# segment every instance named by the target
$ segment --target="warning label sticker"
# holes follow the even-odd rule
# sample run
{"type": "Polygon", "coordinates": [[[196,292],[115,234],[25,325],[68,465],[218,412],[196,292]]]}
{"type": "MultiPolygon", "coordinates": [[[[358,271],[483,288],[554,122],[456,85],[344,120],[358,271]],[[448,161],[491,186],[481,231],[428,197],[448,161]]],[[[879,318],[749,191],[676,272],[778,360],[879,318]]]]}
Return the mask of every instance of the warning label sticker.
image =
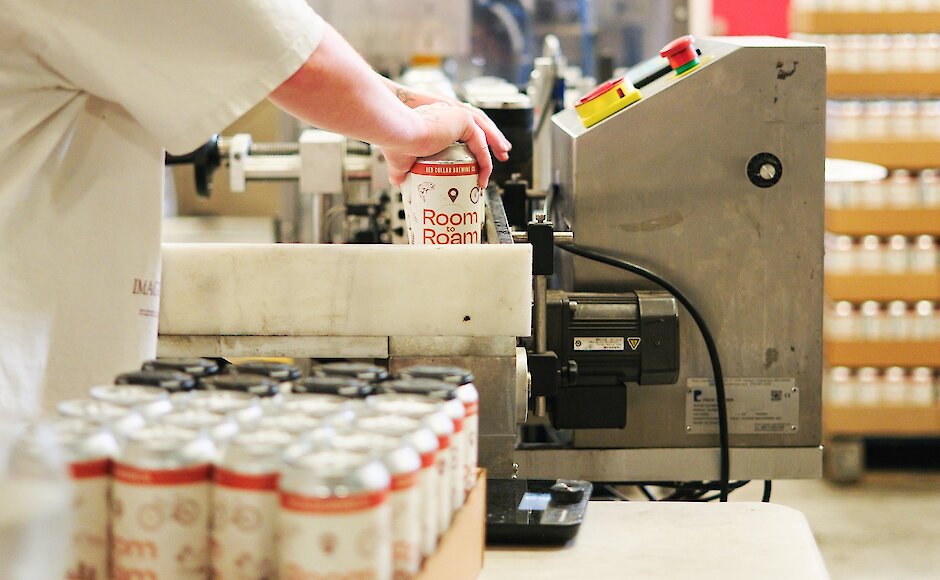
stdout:
{"type": "Polygon", "coordinates": [[[574,337],[574,351],[625,351],[625,342],[623,337],[574,337]]]}
{"type": "MultiPolygon", "coordinates": [[[[799,392],[794,378],[735,378],[725,380],[725,385],[729,424],[729,432],[733,434],[796,434],[799,430],[799,392]]],[[[709,434],[718,433],[718,411],[716,391],[713,380],[702,378],[689,378],[687,385],[686,408],[686,431],[690,434],[709,434]]]]}

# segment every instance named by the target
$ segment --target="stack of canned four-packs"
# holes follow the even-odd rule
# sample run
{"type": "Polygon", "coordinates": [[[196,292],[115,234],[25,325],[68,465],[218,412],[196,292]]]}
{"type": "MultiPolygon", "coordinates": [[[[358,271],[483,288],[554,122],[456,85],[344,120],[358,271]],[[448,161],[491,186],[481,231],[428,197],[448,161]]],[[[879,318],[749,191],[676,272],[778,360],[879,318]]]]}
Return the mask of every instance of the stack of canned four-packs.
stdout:
{"type": "Polygon", "coordinates": [[[119,376],[115,385],[92,387],[89,399],[62,401],[51,427],[68,460],[75,489],[73,551],[68,573],[84,578],[410,578],[417,573],[473,487],[477,472],[478,396],[471,374],[459,368],[426,366],[407,369],[391,380],[383,368],[361,363],[331,363],[318,367],[304,380],[296,367],[278,363],[254,362],[234,366],[221,375],[213,362],[202,359],[159,359],[146,364],[143,370],[119,376]]]}

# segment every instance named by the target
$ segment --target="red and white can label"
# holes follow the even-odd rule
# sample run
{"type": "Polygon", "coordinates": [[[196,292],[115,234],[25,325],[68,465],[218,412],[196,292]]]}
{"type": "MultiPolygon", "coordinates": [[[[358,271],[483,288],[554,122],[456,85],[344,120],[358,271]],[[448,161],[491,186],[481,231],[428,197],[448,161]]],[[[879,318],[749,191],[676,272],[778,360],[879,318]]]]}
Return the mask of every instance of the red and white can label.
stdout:
{"type": "Polygon", "coordinates": [[[449,527],[453,511],[453,479],[455,472],[453,461],[454,454],[451,449],[453,442],[456,438],[456,434],[452,437],[438,436],[439,450],[435,457],[435,469],[437,476],[437,496],[438,500],[437,511],[437,536],[439,537],[445,533],[449,527]]]}
{"type": "Polygon", "coordinates": [[[421,535],[420,490],[418,484],[420,470],[411,473],[392,476],[390,497],[391,519],[393,575],[396,580],[411,578],[418,573],[421,563],[420,541],[421,535]]]}
{"type": "Polygon", "coordinates": [[[480,243],[484,217],[485,196],[477,184],[478,168],[476,163],[419,162],[415,163],[402,185],[402,197],[405,209],[410,243],[416,245],[450,245],[480,243]]]}
{"type": "Polygon", "coordinates": [[[392,558],[388,491],[360,494],[342,498],[316,498],[282,491],[280,497],[279,522],[280,526],[279,561],[281,580],[294,580],[322,578],[350,578],[387,579],[392,577],[392,558]]]}
{"type": "Polygon", "coordinates": [[[467,415],[464,420],[464,425],[466,449],[466,456],[464,468],[464,473],[465,493],[469,493],[475,484],[478,461],[479,439],[479,416],[477,412],[478,403],[470,403],[465,405],[467,415]]]}
{"type": "Polygon", "coordinates": [[[166,470],[148,470],[115,463],[113,472],[112,521],[112,577],[116,580],[132,578],[167,579],[205,579],[209,574],[209,521],[210,467],[206,465],[166,470]]]}
{"type": "Polygon", "coordinates": [[[217,467],[214,471],[213,482],[213,510],[211,540],[211,550],[213,577],[217,580],[227,580],[247,578],[276,578],[277,574],[276,538],[279,500],[277,490],[278,474],[243,474],[217,467]]]}
{"type": "Polygon", "coordinates": [[[421,512],[420,523],[420,545],[422,555],[426,558],[431,556],[436,550],[439,526],[438,521],[438,512],[440,503],[437,499],[439,491],[439,477],[436,462],[436,452],[429,452],[421,455],[422,467],[418,474],[418,490],[421,503],[420,508],[421,512]]]}
{"type": "Polygon", "coordinates": [[[72,548],[67,569],[67,577],[101,579],[108,578],[108,497],[110,482],[110,459],[101,459],[69,464],[70,472],[73,483],[72,548]]]}
{"type": "Polygon", "coordinates": [[[452,438],[449,452],[451,456],[449,466],[452,471],[450,482],[451,495],[450,506],[452,511],[455,512],[463,505],[465,498],[465,475],[467,451],[467,432],[465,418],[455,422],[455,432],[452,438]]]}

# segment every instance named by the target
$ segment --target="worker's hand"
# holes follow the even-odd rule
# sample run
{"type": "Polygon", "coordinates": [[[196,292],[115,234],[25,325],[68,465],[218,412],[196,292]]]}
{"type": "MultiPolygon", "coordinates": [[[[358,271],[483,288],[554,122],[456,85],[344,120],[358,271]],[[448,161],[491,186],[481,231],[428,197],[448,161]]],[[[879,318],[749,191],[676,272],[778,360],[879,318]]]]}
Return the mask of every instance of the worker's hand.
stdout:
{"type": "MultiPolygon", "coordinates": [[[[404,181],[406,173],[411,169],[417,158],[436,154],[457,141],[465,143],[476,159],[479,169],[478,185],[482,188],[486,186],[493,167],[487,144],[487,135],[470,109],[463,106],[456,106],[439,102],[434,104],[417,106],[413,109],[423,124],[423,138],[416,144],[399,146],[387,146],[382,149],[388,164],[389,179],[392,184],[399,185],[404,181]]],[[[506,150],[502,149],[504,156],[506,150]]]]}
{"type": "Polygon", "coordinates": [[[420,106],[441,103],[465,108],[471,112],[477,125],[483,130],[488,144],[496,158],[504,162],[508,160],[508,153],[511,149],[512,145],[495,124],[483,111],[479,109],[452,97],[444,96],[426,91],[404,87],[385,78],[387,85],[403,103],[413,108],[420,106]]]}

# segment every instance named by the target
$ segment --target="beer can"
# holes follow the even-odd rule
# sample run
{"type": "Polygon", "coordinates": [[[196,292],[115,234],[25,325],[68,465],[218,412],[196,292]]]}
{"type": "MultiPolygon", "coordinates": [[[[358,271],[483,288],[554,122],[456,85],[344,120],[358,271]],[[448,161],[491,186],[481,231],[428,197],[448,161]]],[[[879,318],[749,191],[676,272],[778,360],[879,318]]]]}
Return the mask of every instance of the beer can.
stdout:
{"type": "Polygon", "coordinates": [[[282,463],[282,452],[294,439],[293,435],[284,431],[268,429],[259,430],[239,434],[234,437],[213,470],[211,553],[213,577],[222,580],[240,578],[263,579],[277,577],[276,539],[278,511],[277,483],[282,463]]]}
{"type": "Polygon", "coordinates": [[[456,476],[452,490],[453,497],[452,505],[455,510],[462,506],[466,493],[466,478],[469,444],[467,431],[464,427],[466,412],[464,405],[457,397],[456,387],[439,380],[424,378],[402,379],[386,382],[383,387],[390,392],[422,396],[440,402],[444,411],[452,419],[454,426],[454,434],[449,450],[452,456],[452,462],[456,467],[456,476]]]}
{"type": "Polygon", "coordinates": [[[296,394],[326,394],[339,396],[352,399],[361,399],[382,392],[381,387],[356,378],[337,376],[311,376],[293,384],[292,392],[296,394]]]}
{"type": "Polygon", "coordinates": [[[155,417],[169,412],[174,408],[167,391],[159,387],[141,385],[121,384],[119,385],[100,385],[91,388],[89,392],[93,399],[124,407],[134,408],[147,419],[151,419],[155,417]]]}
{"type": "Polygon", "coordinates": [[[167,370],[181,372],[191,375],[199,381],[203,377],[217,374],[220,370],[219,364],[212,360],[204,358],[173,357],[161,358],[150,360],[143,363],[142,370],[148,371],[157,370],[167,370]]]}
{"type": "Polygon", "coordinates": [[[421,563],[421,518],[418,480],[421,467],[421,459],[416,449],[403,438],[367,431],[353,431],[336,435],[331,442],[332,448],[374,455],[380,459],[388,470],[391,478],[389,500],[391,511],[391,530],[393,575],[396,580],[411,578],[418,573],[421,563]]]}
{"type": "Polygon", "coordinates": [[[164,389],[171,393],[193,390],[196,386],[196,380],[192,375],[172,370],[141,370],[124,373],[115,378],[115,384],[129,384],[153,386],[159,387],[164,389]]]}
{"type": "Polygon", "coordinates": [[[197,408],[186,408],[174,410],[155,419],[158,423],[169,425],[200,432],[206,433],[221,450],[239,431],[239,425],[232,417],[222,414],[217,414],[205,409],[197,408]]]}
{"type": "Polygon", "coordinates": [[[216,447],[205,434],[169,425],[152,425],[140,429],[130,435],[113,465],[112,523],[112,574],[114,578],[205,579],[210,573],[209,539],[210,481],[211,464],[216,460],[216,447]]]}
{"type": "Polygon", "coordinates": [[[112,459],[119,453],[118,441],[106,426],[78,419],[60,419],[50,423],[52,431],[65,456],[73,486],[71,550],[67,567],[67,577],[72,578],[109,578],[109,536],[108,507],[110,488],[110,471],[112,459]]]}
{"type": "Polygon", "coordinates": [[[390,476],[383,464],[370,455],[339,450],[326,450],[311,453],[295,459],[282,470],[280,481],[280,506],[279,513],[280,533],[279,558],[280,578],[363,578],[387,580],[392,577],[389,492],[390,476]]]}
{"type": "Polygon", "coordinates": [[[456,143],[435,155],[418,159],[407,174],[401,189],[405,211],[410,243],[416,245],[447,245],[481,243],[485,197],[477,182],[479,170],[476,160],[465,144],[456,143]]]}
{"type": "Polygon", "coordinates": [[[467,446],[465,469],[465,485],[468,493],[475,484],[478,464],[479,442],[479,392],[474,383],[474,376],[469,370],[458,367],[431,365],[421,365],[403,369],[400,374],[400,378],[424,378],[435,379],[455,386],[457,398],[464,404],[466,416],[464,422],[465,439],[467,446]]]}
{"type": "Polygon", "coordinates": [[[367,403],[381,414],[401,416],[418,420],[432,431],[438,440],[438,452],[435,457],[435,466],[438,484],[436,497],[438,522],[437,535],[441,535],[448,529],[453,513],[460,505],[454,506],[454,489],[458,487],[462,488],[462,482],[459,478],[460,464],[456,462],[451,448],[454,438],[454,422],[442,409],[440,403],[421,396],[389,393],[377,395],[367,399],[367,403]]]}
{"type": "Polygon", "coordinates": [[[388,379],[388,373],[385,368],[373,364],[353,362],[336,362],[319,365],[313,368],[311,372],[312,376],[331,377],[343,377],[357,379],[369,382],[379,382],[388,379]]]}
{"type": "Polygon", "coordinates": [[[418,420],[396,415],[375,415],[357,419],[355,427],[364,431],[373,432],[400,438],[412,445],[418,453],[421,461],[421,469],[418,475],[418,494],[421,499],[420,512],[420,543],[422,555],[426,558],[431,556],[436,549],[439,523],[438,522],[438,474],[435,468],[435,460],[439,447],[438,439],[431,430],[418,420]]]}
{"type": "Polygon", "coordinates": [[[185,393],[178,393],[171,395],[171,400],[175,406],[181,409],[185,408],[202,409],[214,413],[229,416],[236,420],[240,425],[248,427],[255,424],[264,413],[257,397],[246,392],[221,390],[219,391],[193,391],[185,393]]]}
{"type": "Polygon", "coordinates": [[[280,384],[282,392],[289,391],[291,383],[300,378],[302,374],[299,367],[289,364],[280,362],[268,361],[243,361],[229,367],[229,372],[233,374],[242,375],[255,375],[264,377],[280,384]]]}
{"type": "Polygon", "coordinates": [[[324,418],[339,415],[346,415],[352,420],[355,415],[354,406],[349,399],[337,395],[315,394],[292,394],[285,398],[280,409],[285,413],[300,413],[320,418],[324,418]]]}
{"type": "Polygon", "coordinates": [[[123,407],[102,401],[83,399],[70,399],[60,402],[57,406],[57,410],[60,416],[65,417],[85,420],[93,423],[106,425],[114,434],[120,440],[126,439],[131,433],[143,427],[146,422],[145,418],[134,409],[123,407]]]}
{"type": "Polygon", "coordinates": [[[205,378],[201,383],[201,388],[208,391],[227,391],[247,393],[264,399],[278,396],[281,391],[279,382],[266,376],[258,374],[220,374],[205,378]]]}

